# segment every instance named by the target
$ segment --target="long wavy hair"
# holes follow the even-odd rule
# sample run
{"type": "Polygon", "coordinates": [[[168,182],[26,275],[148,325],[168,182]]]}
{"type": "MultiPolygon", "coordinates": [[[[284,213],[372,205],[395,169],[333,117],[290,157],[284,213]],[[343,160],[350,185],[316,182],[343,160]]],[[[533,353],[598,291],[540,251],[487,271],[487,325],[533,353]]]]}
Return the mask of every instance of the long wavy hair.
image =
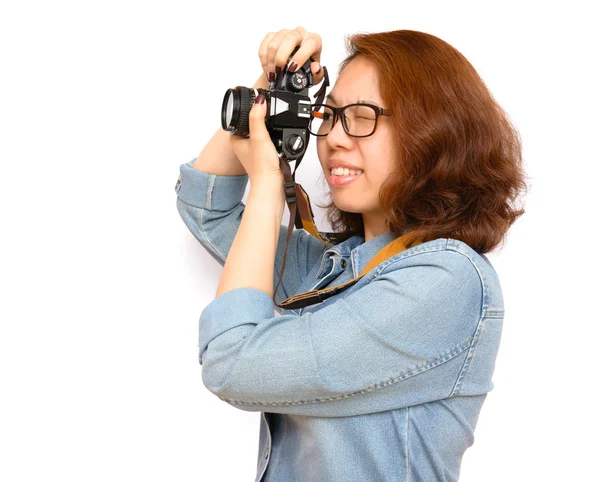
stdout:
{"type": "MultiPolygon", "coordinates": [[[[509,228],[525,210],[514,202],[528,187],[522,165],[522,147],[519,133],[512,125],[506,113],[495,100],[474,68],[460,52],[444,41],[430,34],[407,29],[386,32],[354,34],[346,38],[347,56],[340,65],[339,74],[358,54],[370,59],[378,70],[381,96],[392,113],[390,120],[394,125],[397,167],[381,187],[378,200],[386,212],[389,229],[396,235],[407,234],[407,247],[440,237],[461,240],[479,253],[489,252],[503,241],[509,228]]],[[[364,232],[362,214],[342,211],[332,201],[319,207],[326,209],[326,216],[339,242],[364,232]]]]}

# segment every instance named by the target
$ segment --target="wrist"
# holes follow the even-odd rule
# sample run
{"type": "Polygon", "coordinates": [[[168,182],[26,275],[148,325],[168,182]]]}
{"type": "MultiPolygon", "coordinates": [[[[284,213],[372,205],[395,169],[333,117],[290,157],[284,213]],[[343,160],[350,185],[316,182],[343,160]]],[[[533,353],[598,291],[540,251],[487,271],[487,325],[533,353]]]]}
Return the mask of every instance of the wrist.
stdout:
{"type": "Polygon", "coordinates": [[[260,206],[264,209],[273,209],[276,213],[280,213],[279,218],[280,219],[285,206],[285,193],[283,187],[284,180],[283,175],[279,176],[275,175],[265,175],[257,179],[251,179],[247,205],[251,204],[260,206]]]}
{"type": "Polygon", "coordinates": [[[283,173],[280,168],[276,170],[266,170],[249,177],[251,185],[264,185],[267,187],[276,185],[283,189],[283,185],[285,180],[283,173]]]}

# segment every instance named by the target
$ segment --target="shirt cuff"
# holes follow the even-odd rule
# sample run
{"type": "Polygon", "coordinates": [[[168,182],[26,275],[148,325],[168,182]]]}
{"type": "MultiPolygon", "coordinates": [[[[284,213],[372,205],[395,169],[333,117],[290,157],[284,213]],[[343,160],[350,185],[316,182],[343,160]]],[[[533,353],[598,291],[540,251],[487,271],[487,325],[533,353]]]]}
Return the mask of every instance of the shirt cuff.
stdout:
{"type": "Polygon", "coordinates": [[[241,287],[229,291],[219,296],[206,306],[200,315],[199,338],[199,351],[200,357],[211,341],[227,331],[240,325],[251,324],[257,325],[262,320],[274,318],[274,306],[271,297],[263,291],[255,288],[241,287]]]}
{"type": "Polygon", "coordinates": [[[180,175],[176,187],[176,191],[179,198],[187,204],[200,208],[219,211],[227,211],[232,209],[242,201],[249,178],[247,174],[235,176],[230,176],[210,174],[199,170],[192,167],[196,159],[196,157],[190,161],[180,165],[180,175]]]}

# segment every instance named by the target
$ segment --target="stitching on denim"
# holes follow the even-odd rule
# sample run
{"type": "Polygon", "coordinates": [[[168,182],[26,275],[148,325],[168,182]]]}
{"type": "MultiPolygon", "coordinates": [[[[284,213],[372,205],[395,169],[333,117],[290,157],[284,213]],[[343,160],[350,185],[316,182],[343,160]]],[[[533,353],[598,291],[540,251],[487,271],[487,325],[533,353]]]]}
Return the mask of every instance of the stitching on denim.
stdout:
{"type": "Polygon", "coordinates": [[[426,247],[419,249],[420,245],[411,248],[391,257],[381,263],[379,271],[378,269],[371,278],[379,277],[387,267],[392,264],[400,261],[407,258],[426,252],[446,251],[447,250],[446,246],[440,245],[435,245],[426,247]]]}
{"type": "Polygon", "coordinates": [[[352,392],[344,393],[334,397],[320,398],[309,400],[300,400],[276,402],[253,402],[230,399],[219,395],[220,399],[231,404],[254,406],[278,406],[301,405],[312,403],[319,403],[346,399],[358,395],[375,391],[424,372],[443,364],[451,360],[462,353],[470,347],[472,343],[473,338],[469,338],[443,353],[443,354],[420,365],[417,365],[411,369],[400,373],[399,375],[371,385],[369,387],[352,392]]]}
{"type": "Polygon", "coordinates": [[[406,465],[406,472],[407,482],[410,482],[410,474],[409,453],[409,447],[410,445],[409,440],[409,436],[410,414],[410,407],[407,407],[406,410],[406,465]]]}
{"type": "Polygon", "coordinates": [[[504,318],[504,309],[488,309],[489,305],[489,287],[485,281],[485,277],[471,257],[461,251],[452,249],[452,251],[462,255],[468,259],[471,263],[478,274],[482,287],[482,301],[481,312],[480,316],[486,318],[504,318]]]}
{"type": "Polygon", "coordinates": [[[194,210],[199,210],[200,214],[200,221],[198,225],[200,236],[191,228],[188,226],[189,230],[192,234],[200,243],[205,249],[214,252],[222,261],[226,261],[224,257],[208,240],[206,233],[203,228],[204,222],[204,214],[206,210],[189,204],[184,201],[180,198],[178,198],[177,202],[181,202],[187,206],[189,206],[194,210]]]}
{"type": "Polygon", "coordinates": [[[206,247],[212,251],[219,256],[224,263],[226,258],[219,251],[209,240],[205,230],[204,229],[204,216],[205,210],[199,207],[200,211],[200,217],[199,230],[202,236],[202,239],[206,245],[206,247]]]}
{"type": "Polygon", "coordinates": [[[453,251],[467,258],[477,273],[479,278],[482,290],[482,303],[480,309],[480,318],[483,318],[485,316],[487,305],[488,290],[483,276],[479,269],[470,257],[463,253],[459,251],[451,249],[453,251]]]}
{"type": "Polygon", "coordinates": [[[225,261],[225,256],[208,240],[208,236],[204,230],[204,213],[207,211],[204,209],[200,209],[200,224],[199,229],[202,234],[204,241],[211,251],[213,251],[221,260],[225,261]]]}
{"type": "Polygon", "coordinates": [[[505,315],[505,314],[504,310],[489,310],[485,312],[485,318],[487,319],[491,318],[496,319],[503,319],[505,315]]]}
{"type": "Polygon", "coordinates": [[[261,412],[261,416],[264,420],[266,431],[266,451],[260,455],[260,461],[256,469],[260,468],[261,463],[263,467],[260,473],[260,478],[257,474],[257,480],[263,480],[262,477],[269,462],[265,463],[266,456],[269,452],[271,446],[272,447],[271,433],[268,420],[267,420],[265,412],[261,412]]]}
{"type": "Polygon", "coordinates": [[[205,202],[207,206],[207,209],[212,210],[212,191],[213,191],[216,180],[216,176],[209,173],[208,178],[208,188],[206,192],[205,202]]]}
{"type": "Polygon", "coordinates": [[[489,309],[489,286],[487,285],[485,277],[483,273],[476,264],[471,256],[460,249],[459,241],[454,241],[450,250],[462,255],[468,259],[478,273],[482,285],[483,295],[482,304],[481,317],[498,318],[504,318],[504,309],[489,309]]]}
{"type": "Polygon", "coordinates": [[[351,252],[350,258],[351,256],[353,277],[355,278],[359,276],[359,274],[357,271],[360,262],[358,253],[357,251],[355,257],[355,252],[351,252]]]}
{"type": "Polygon", "coordinates": [[[465,375],[467,370],[470,365],[470,362],[474,356],[475,346],[479,338],[480,332],[482,331],[483,323],[486,317],[481,317],[477,325],[471,346],[469,349],[461,370],[450,395],[450,398],[458,393],[459,387],[465,375]]]}

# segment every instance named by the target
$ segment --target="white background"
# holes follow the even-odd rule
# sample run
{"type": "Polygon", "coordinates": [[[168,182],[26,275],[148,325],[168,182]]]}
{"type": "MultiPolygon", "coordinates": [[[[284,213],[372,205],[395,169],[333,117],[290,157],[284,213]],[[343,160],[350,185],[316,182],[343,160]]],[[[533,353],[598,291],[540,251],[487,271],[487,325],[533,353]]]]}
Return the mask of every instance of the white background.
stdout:
{"type": "MultiPolygon", "coordinates": [[[[460,481],[593,480],[597,464],[598,402],[594,395],[598,376],[598,256],[597,200],[599,120],[598,27],[590,2],[331,2],[250,3],[183,1],[3,2],[0,12],[0,204],[2,224],[0,270],[1,293],[0,374],[0,480],[10,482],[54,479],[64,481],[162,481],[255,480],[260,413],[240,411],[219,400],[202,385],[197,349],[198,318],[203,308],[213,299],[222,268],[196,241],[177,214],[174,187],[181,163],[193,159],[220,125],[221,102],[227,87],[252,84],[261,72],[256,51],[266,32],[300,25],[323,36],[323,59],[334,79],[348,33],[401,29],[422,30],[448,41],[469,59],[522,134],[526,167],[532,188],[525,201],[526,213],[512,228],[504,248],[489,255],[502,281],[506,310],[503,337],[494,375],[495,386],[482,410],[473,445],[464,456],[460,481]]],[[[324,200],[314,142],[295,177],[316,203],[324,200]]],[[[321,230],[323,212],[313,205],[321,230]]]]}

